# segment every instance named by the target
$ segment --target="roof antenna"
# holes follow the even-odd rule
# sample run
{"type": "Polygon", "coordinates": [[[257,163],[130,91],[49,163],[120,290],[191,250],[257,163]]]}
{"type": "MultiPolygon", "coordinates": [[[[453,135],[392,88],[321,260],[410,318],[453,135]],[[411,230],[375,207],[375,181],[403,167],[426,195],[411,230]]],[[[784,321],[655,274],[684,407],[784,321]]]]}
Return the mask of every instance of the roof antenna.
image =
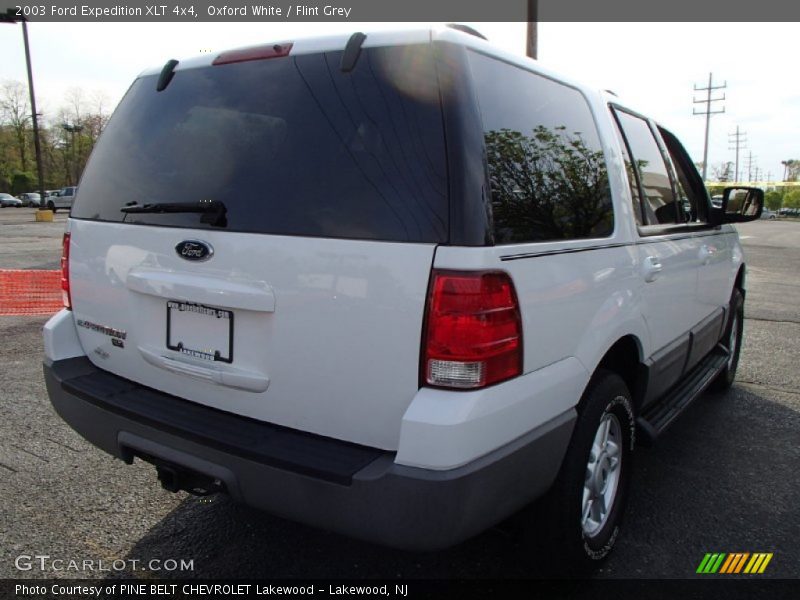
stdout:
{"type": "Polygon", "coordinates": [[[158,92],[163,91],[170,83],[174,75],[174,70],[180,61],[171,58],[163,67],[158,79],[156,90],[158,92]]]}
{"type": "Polygon", "coordinates": [[[460,31],[487,41],[489,40],[482,34],[475,29],[466,25],[455,23],[448,23],[446,26],[449,28],[460,31]]]}
{"type": "Polygon", "coordinates": [[[349,39],[345,47],[340,64],[340,70],[346,73],[351,72],[354,68],[360,56],[361,52],[362,46],[367,36],[361,32],[355,32],[349,39]]]}

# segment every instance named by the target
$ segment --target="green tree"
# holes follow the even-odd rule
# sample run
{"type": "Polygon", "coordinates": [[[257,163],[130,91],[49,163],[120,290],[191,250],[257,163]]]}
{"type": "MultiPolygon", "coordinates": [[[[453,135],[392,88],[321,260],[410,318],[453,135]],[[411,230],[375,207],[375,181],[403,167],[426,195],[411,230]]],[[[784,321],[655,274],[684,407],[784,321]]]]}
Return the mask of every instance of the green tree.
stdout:
{"type": "Polygon", "coordinates": [[[783,206],[789,208],[800,208],[800,189],[795,189],[785,194],[783,200],[783,206]]]}
{"type": "MultiPolygon", "coordinates": [[[[62,98],[60,108],[50,111],[39,109],[45,114],[39,121],[41,153],[46,188],[51,189],[77,183],[98,137],[108,121],[109,102],[102,93],[86,93],[78,87],[67,91],[62,98]]],[[[24,175],[36,172],[36,165],[32,150],[33,146],[30,111],[26,86],[20,82],[11,80],[1,80],[0,85],[0,192],[18,193],[32,191],[38,184],[30,185],[25,177],[14,179],[16,172],[24,175]]]]}
{"type": "Polygon", "coordinates": [[[783,194],[778,191],[774,190],[766,193],[765,196],[765,204],[768,209],[775,211],[779,210],[782,206],[783,202],[783,194]]]}
{"type": "Polygon", "coordinates": [[[34,190],[36,184],[36,180],[33,174],[25,172],[18,172],[13,173],[11,180],[11,195],[18,195],[25,192],[29,192],[34,190]]]}

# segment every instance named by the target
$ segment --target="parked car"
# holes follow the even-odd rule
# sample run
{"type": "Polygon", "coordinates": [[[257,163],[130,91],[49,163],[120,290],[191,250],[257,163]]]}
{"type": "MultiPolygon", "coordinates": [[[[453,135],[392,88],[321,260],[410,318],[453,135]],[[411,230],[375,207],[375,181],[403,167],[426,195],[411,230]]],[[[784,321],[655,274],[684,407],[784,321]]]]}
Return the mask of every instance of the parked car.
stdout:
{"type": "Polygon", "coordinates": [[[78,433],[117,458],[152,462],[165,489],[198,493],[224,492],[241,502],[305,523],[405,549],[439,549],[475,535],[543,496],[541,537],[565,562],[592,566],[607,556],[617,540],[631,478],[635,440],[654,441],[705,389],[727,390],[735,378],[742,338],[745,263],[734,223],[758,219],[765,195],[756,188],[728,188],[714,208],[691,159],[673,133],[621,101],[466,33],[443,28],[413,32],[382,32],[253,47],[153,68],[136,79],[93,151],[63,237],[62,282],[66,307],[44,326],[46,384],[54,408],[78,433]],[[738,213],[725,213],[731,197],[738,213]]]}
{"type": "Polygon", "coordinates": [[[0,193],[0,208],[13,207],[19,207],[23,206],[22,201],[16,198],[9,194],[5,193],[0,193]]]}
{"type": "Polygon", "coordinates": [[[73,186],[63,188],[45,200],[46,207],[55,213],[59,209],[66,209],[71,210],[78,187],[73,186]]]}
{"type": "Polygon", "coordinates": [[[39,207],[41,202],[41,198],[39,193],[30,192],[28,193],[24,193],[19,196],[19,198],[24,206],[33,207],[39,207]]]}
{"type": "Polygon", "coordinates": [[[766,219],[770,220],[775,219],[777,218],[777,214],[774,212],[770,210],[765,208],[763,210],[760,218],[762,219],[766,219]]]}

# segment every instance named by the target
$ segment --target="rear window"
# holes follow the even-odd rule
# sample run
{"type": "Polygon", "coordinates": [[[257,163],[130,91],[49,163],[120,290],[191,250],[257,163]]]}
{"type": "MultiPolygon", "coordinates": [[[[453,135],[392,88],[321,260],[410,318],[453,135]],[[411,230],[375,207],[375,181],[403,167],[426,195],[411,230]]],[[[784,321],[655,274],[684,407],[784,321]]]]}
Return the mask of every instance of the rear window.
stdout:
{"type": "Polygon", "coordinates": [[[156,92],[156,76],[143,77],[134,83],[100,139],[82,179],[72,216],[76,218],[174,227],[223,229],[245,232],[411,242],[445,242],[448,236],[447,186],[443,126],[433,55],[430,45],[364,49],[353,72],[340,71],[341,52],[302,55],[177,71],[165,91],[156,92]],[[196,203],[222,201],[227,211],[225,220],[205,219],[198,213],[123,213],[123,207],[156,203],[196,203]]]}
{"type": "Polygon", "coordinates": [[[492,208],[495,240],[497,244],[608,237],[614,232],[613,211],[606,162],[592,114],[586,100],[578,90],[520,68],[471,51],[469,59],[482,118],[492,197],[492,208]]]}

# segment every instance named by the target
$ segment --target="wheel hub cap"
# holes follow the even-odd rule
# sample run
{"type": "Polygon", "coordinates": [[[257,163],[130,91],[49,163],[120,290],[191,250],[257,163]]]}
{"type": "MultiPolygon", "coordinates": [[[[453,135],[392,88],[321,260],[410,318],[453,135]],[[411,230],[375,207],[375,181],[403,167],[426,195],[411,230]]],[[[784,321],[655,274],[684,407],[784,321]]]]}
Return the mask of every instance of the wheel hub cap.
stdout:
{"type": "Polygon", "coordinates": [[[618,487],[621,468],[622,429],[619,421],[613,413],[606,413],[600,421],[591,449],[587,466],[583,492],[581,524],[585,534],[591,536],[595,534],[604,526],[613,507],[618,487]]]}

